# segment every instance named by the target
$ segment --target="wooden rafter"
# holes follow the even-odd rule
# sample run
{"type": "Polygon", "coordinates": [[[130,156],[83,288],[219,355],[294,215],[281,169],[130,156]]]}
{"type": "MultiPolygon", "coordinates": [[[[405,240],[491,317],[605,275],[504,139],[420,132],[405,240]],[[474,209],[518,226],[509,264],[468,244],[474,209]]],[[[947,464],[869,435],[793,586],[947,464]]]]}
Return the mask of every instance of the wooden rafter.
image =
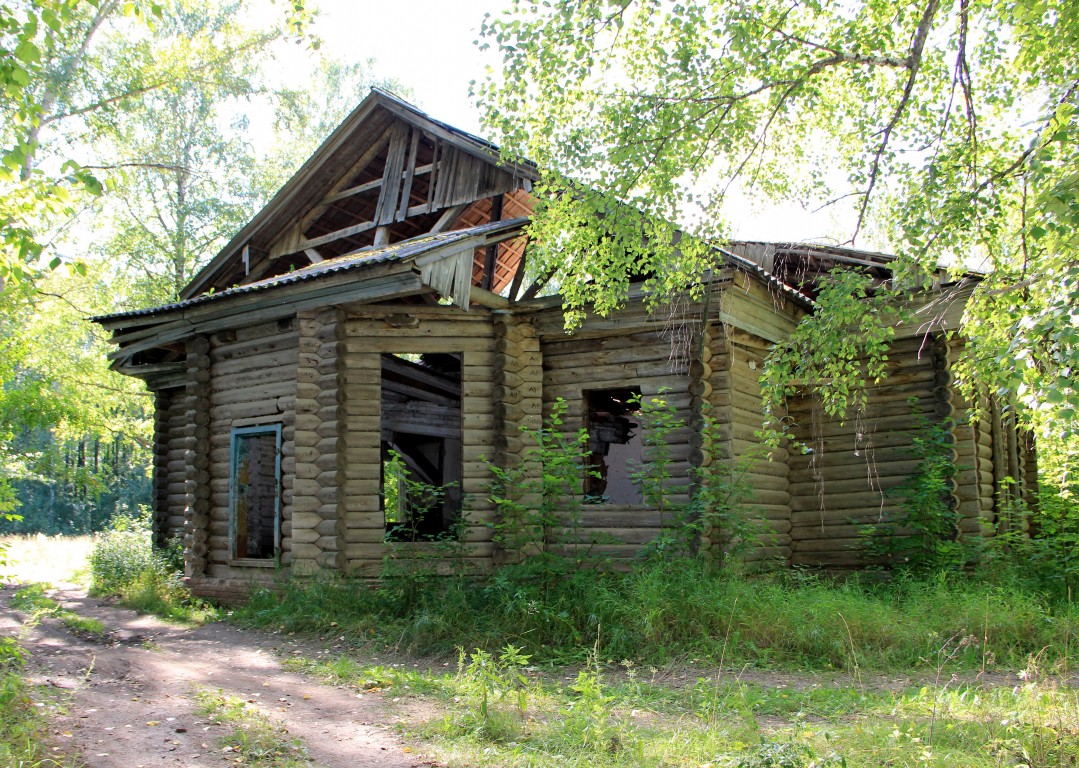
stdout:
{"type": "Polygon", "coordinates": [[[379,137],[353,164],[340,178],[338,182],[332,187],[326,198],[301,219],[299,227],[302,232],[309,227],[328,210],[330,203],[326,201],[335,194],[341,192],[358,175],[364,171],[388,143],[391,135],[391,129],[387,128],[379,137]]]}

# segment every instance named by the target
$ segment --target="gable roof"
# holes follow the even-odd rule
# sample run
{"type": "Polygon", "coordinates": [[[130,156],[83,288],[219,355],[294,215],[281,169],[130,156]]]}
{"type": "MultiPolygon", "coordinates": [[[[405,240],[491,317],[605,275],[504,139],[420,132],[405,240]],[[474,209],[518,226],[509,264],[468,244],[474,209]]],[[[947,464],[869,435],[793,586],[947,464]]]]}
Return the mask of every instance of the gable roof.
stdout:
{"type": "MultiPolygon", "coordinates": [[[[386,91],[375,88],[346,118],[269,201],[190,282],[180,293],[181,300],[190,299],[213,287],[221,288],[220,281],[236,270],[245,258],[245,249],[265,250],[284,235],[289,226],[324,202],[335,184],[348,181],[348,170],[363,162],[365,152],[372,156],[380,143],[387,141],[387,133],[394,123],[402,123],[413,128],[416,136],[422,135],[480,161],[503,175],[508,175],[527,190],[538,176],[535,166],[525,163],[501,163],[497,147],[481,138],[432,118],[421,110],[386,91]]],[[[456,198],[443,195],[440,208],[455,204],[456,198]]],[[[474,191],[476,197],[482,197],[485,190],[481,184],[474,191]]],[[[415,163],[415,139],[413,139],[413,167],[415,163]]],[[[487,186],[494,190],[493,182],[488,181],[487,186]]]]}

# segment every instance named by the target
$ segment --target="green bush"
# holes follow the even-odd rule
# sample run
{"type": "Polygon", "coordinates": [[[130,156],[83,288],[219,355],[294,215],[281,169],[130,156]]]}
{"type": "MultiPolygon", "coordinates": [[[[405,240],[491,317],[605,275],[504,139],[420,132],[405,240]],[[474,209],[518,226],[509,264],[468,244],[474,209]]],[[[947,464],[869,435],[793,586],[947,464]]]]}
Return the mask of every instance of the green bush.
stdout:
{"type": "Polygon", "coordinates": [[[125,587],[136,581],[143,572],[154,569],[158,564],[153,552],[149,532],[138,529],[114,529],[97,535],[89,558],[91,575],[91,593],[100,595],[121,593],[125,587]]]}
{"type": "Polygon", "coordinates": [[[200,623],[214,618],[217,614],[208,604],[193,597],[183,582],[183,561],[182,544],[179,539],[173,539],[166,548],[156,550],[152,547],[148,513],[144,508],[140,516],[115,518],[111,529],[96,536],[90,556],[91,593],[95,595],[117,595],[131,608],[173,619],[200,623]]]}

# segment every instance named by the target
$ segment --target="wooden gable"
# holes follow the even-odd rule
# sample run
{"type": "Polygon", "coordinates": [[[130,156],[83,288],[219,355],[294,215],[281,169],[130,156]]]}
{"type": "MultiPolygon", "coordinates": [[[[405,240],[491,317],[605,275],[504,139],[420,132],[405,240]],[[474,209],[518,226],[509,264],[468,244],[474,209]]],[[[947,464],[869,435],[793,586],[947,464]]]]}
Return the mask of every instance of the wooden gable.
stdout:
{"type": "MultiPolygon", "coordinates": [[[[530,191],[536,172],[526,165],[499,166],[497,149],[480,139],[433,120],[411,106],[377,89],[358,107],[266,207],[182,292],[182,299],[247,284],[327,260],[437,232],[460,229],[530,214],[534,204],[530,191]]],[[[487,247],[475,254],[476,286],[498,292],[509,286],[522,260],[524,240],[487,247]]]]}

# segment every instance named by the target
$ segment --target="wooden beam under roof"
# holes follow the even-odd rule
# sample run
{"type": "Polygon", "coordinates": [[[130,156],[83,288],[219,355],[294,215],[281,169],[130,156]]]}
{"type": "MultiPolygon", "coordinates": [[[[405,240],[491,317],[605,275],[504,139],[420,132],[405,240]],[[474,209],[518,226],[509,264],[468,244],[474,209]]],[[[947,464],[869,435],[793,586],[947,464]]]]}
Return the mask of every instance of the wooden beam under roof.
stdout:
{"type": "MultiPolygon", "coordinates": [[[[359,174],[364,171],[390,141],[393,126],[386,128],[375,142],[364,152],[360,156],[329,190],[328,197],[340,192],[359,174]]],[[[328,210],[330,204],[325,197],[321,202],[301,218],[299,225],[300,231],[304,231],[328,210]]]]}
{"type": "MultiPolygon", "coordinates": [[[[359,194],[381,188],[383,184],[383,179],[379,178],[341,191],[327,196],[321,201],[320,205],[329,205],[359,194]]],[[[413,171],[413,177],[419,177],[431,173],[435,164],[427,164],[421,166],[415,167],[413,171]]],[[[407,168],[402,173],[404,179],[408,181],[407,168]]]]}

